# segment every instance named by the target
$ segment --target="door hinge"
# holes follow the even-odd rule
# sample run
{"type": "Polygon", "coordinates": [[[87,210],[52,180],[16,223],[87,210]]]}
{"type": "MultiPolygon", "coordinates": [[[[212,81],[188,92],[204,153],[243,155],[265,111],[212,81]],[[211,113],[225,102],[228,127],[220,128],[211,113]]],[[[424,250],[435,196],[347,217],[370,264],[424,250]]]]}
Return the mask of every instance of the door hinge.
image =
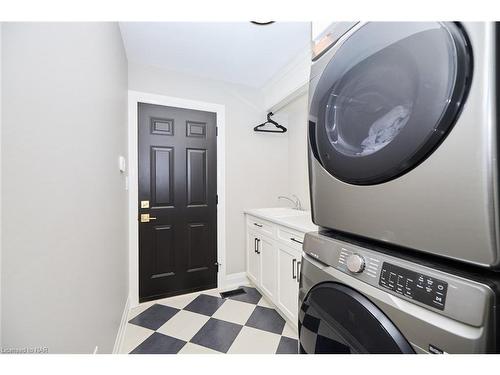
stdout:
{"type": "Polygon", "coordinates": [[[218,206],[218,194],[216,194],[216,203],[218,206]]]}
{"type": "Polygon", "coordinates": [[[218,273],[221,265],[221,263],[215,262],[214,264],[217,268],[217,271],[218,273]]]}
{"type": "Polygon", "coordinates": [[[216,136],[218,136],[218,128],[216,125],[216,136]]]}

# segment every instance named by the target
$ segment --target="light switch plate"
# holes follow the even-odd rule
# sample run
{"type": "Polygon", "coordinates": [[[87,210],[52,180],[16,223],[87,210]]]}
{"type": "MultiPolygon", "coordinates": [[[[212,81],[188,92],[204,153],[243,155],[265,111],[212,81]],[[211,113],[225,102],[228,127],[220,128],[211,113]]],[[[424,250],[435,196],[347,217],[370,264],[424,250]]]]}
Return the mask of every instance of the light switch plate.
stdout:
{"type": "Polygon", "coordinates": [[[120,172],[124,173],[126,170],[126,160],[124,156],[119,156],[119,168],[120,172]]]}

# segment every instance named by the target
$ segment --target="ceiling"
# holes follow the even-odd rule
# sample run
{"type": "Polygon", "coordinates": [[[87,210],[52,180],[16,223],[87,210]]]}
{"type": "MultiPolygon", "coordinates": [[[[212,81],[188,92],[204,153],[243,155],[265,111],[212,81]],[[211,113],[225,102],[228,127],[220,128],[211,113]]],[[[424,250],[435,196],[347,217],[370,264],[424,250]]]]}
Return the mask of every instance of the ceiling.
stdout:
{"type": "Polygon", "coordinates": [[[310,22],[278,22],[265,26],[258,26],[248,22],[122,22],[120,26],[128,59],[132,63],[144,64],[181,72],[201,77],[260,88],[291,60],[310,46],[310,22]]]}

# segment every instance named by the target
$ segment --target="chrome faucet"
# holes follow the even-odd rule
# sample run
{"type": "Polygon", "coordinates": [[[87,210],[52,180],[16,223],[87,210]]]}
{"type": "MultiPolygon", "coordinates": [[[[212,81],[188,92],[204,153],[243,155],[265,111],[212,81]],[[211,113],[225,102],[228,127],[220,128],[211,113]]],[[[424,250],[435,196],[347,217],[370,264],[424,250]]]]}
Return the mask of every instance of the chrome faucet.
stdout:
{"type": "Polygon", "coordinates": [[[289,201],[294,205],[293,209],[298,210],[303,210],[300,200],[296,195],[292,194],[293,199],[286,196],[278,196],[278,199],[284,199],[289,201]]]}

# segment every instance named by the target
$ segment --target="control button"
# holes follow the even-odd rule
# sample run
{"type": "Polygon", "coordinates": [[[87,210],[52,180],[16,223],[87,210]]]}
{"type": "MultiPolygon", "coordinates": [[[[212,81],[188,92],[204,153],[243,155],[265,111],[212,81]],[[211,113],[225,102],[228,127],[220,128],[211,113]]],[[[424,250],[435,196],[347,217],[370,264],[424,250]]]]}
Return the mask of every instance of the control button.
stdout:
{"type": "Polygon", "coordinates": [[[355,273],[359,273],[363,271],[365,266],[365,261],[363,257],[357,254],[351,254],[347,259],[347,267],[349,271],[355,273]]]}
{"type": "Polygon", "coordinates": [[[433,302],[434,302],[441,305],[443,304],[443,297],[441,296],[436,295],[434,298],[433,302]]]}
{"type": "Polygon", "coordinates": [[[404,276],[398,275],[396,285],[397,283],[397,285],[402,287],[403,285],[401,281],[401,280],[405,279],[402,277],[404,276]]]}
{"type": "Polygon", "coordinates": [[[380,280],[385,283],[386,279],[386,272],[387,272],[384,268],[381,273],[380,280]]]}
{"type": "Polygon", "coordinates": [[[440,284],[438,284],[437,287],[438,290],[441,291],[444,289],[444,285],[440,284]]]}

